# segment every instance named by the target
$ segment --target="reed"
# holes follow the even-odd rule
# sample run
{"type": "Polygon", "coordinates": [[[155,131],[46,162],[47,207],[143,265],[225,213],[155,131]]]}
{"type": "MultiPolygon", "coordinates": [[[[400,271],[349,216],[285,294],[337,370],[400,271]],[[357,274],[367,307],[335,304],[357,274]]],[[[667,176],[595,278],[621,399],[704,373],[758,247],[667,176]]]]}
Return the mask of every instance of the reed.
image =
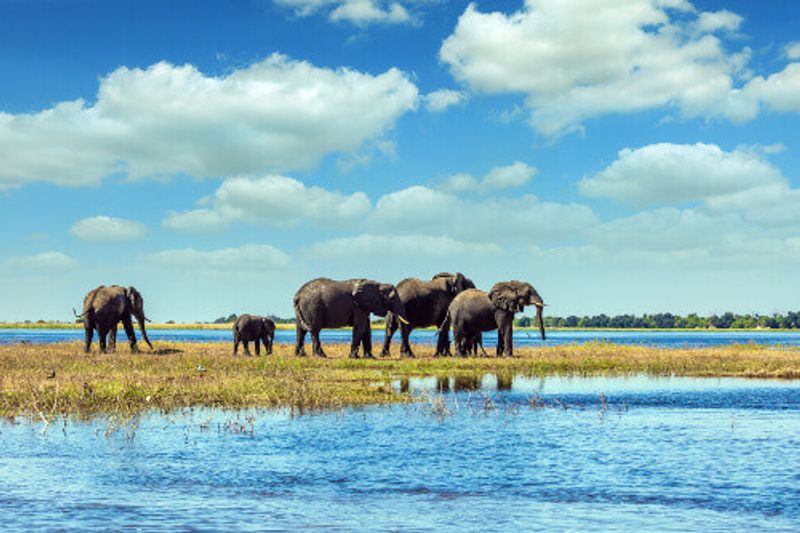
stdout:
{"type": "Polygon", "coordinates": [[[257,357],[232,356],[230,343],[157,343],[157,351],[132,354],[122,345],[117,354],[83,354],[81,342],[44,345],[0,345],[0,417],[33,416],[47,420],[64,415],[86,417],[100,414],[127,417],[149,410],[167,412],[185,407],[205,406],[235,409],[253,407],[284,407],[302,411],[416,400],[406,392],[392,391],[391,380],[423,376],[478,378],[490,372],[506,378],[513,376],[635,374],[694,376],[733,376],[763,378],[800,378],[800,349],[744,345],[698,349],[671,349],[592,343],[536,348],[517,348],[515,358],[433,358],[433,347],[417,346],[418,358],[347,359],[348,345],[327,344],[328,359],[292,356],[293,346],[276,343],[274,355],[257,357]]]}

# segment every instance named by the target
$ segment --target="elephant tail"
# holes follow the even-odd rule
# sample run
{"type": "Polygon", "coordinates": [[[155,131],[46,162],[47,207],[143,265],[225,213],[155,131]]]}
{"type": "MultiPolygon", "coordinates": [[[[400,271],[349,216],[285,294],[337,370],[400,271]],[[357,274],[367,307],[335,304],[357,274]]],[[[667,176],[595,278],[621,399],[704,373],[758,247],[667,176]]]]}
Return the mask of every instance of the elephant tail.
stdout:
{"type": "Polygon", "coordinates": [[[300,308],[298,299],[295,297],[294,303],[294,307],[297,320],[302,328],[307,331],[312,331],[311,327],[308,323],[303,316],[300,308]]]}

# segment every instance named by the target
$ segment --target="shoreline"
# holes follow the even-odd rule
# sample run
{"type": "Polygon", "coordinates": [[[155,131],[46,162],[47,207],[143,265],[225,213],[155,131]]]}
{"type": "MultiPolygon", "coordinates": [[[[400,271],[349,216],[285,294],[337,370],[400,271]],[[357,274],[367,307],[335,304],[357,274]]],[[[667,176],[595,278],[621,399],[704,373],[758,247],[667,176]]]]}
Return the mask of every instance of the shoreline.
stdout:
{"type": "Polygon", "coordinates": [[[393,390],[391,381],[419,377],[459,377],[475,379],[491,373],[509,379],[518,374],[531,377],[555,375],[570,376],[628,375],[800,379],[800,349],[746,344],[708,348],[657,348],[597,342],[546,347],[520,347],[513,358],[433,358],[432,347],[417,346],[417,359],[400,359],[396,349],[390,358],[348,359],[348,346],[332,344],[325,346],[329,359],[293,356],[290,344],[276,344],[274,356],[232,356],[228,342],[204,343],[159,342],[156,351],[131,354],[123,344],[116,354],[83,353],[81,342],[66,343],[0,346],[0,417],[28,416],[45,420],[59,416],[112,416],[131,417],[152,409],[167,413],[180,408],[211,407],[230,409],[282,407],[304,411],[419,401],[413,395],[393,390]]]}

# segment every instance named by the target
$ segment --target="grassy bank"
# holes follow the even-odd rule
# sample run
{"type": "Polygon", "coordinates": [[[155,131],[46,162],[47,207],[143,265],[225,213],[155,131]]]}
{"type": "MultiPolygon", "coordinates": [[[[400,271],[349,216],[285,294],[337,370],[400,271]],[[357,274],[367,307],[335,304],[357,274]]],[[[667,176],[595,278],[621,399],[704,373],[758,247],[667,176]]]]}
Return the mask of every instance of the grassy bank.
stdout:
{"type": "Polygon", "coordinates": [[[430,348],[420,347],[417,359],[350,360],[346,356],[346,345],[328,345],[329,359],[293,357],[289,345],[275,345],[275,354],[268,357],[231,356],[229,343],[158,343],[156,353],[130,354],[125,346],[116,354],[84,354],[79,343],[0,346],[0,416],[34,416],[46,419],[60,415],[90,416],[98,413],[128,416],[150,409],[165,411],[192,406],[236,408],[253,407],[289,407],[302,410],[413,401],[408,395],[391,391],[390,380],[419,376],[448,376],[475,378],[493,372],[507,379],[515,374],[536,375],[587,375],[643,373],[657,375],[800,378],[800,349],[744,345],[701,349],[662,349],[601,343],[518,349],[514,359],[480,358],[432,358],[430,348]]]}

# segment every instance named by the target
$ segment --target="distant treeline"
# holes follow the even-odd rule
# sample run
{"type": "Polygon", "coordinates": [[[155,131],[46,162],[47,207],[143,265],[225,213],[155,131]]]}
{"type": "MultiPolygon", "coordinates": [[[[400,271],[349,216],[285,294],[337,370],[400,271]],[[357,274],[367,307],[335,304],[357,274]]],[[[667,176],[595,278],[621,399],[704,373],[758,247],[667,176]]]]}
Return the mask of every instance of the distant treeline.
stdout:
{"type": "MultiPolygon", "coordinates": [[[[771,315],[749,314],[742,315],[727,312],[704,317],[693,313],[684,316],[667,313],[644,314],[639,316],[630,314],[610,316],[603,314],[591,316],[579,316],[571,315],[566,317],[544,316],[545,327],[588,328],[643,329],[753,329],[757,328],[772,329],[800,329],[800,312],[776,313],[771,315]]],[[[514,321],[516,326],[525,327],[535,326],[535,318],[524,316],[514,321]]],[[[266,315],[277,324],[294,324],[294,318],[285,318],[274,315],[266,315]]],[[[211,323],[217,324],[234,322],[237,318],[236,313],[218,318],[211,323]]],[[[377,316],[373,323],[380,324],[384,320],[377,316]]]]}
{"type": "MultiPolygon", "coordinates": [[[[219,324],[230,323],[235,322],[238,317],[237,314],[232,314],[227,317],[223,316],[216,319],[211,322],[214,324],[219,324]]],[[[275,315],[265,315],[277,324],[293,324],[296,320],[293,318],[285,318],[279,317],[275,315]]]]}
{"type": "MultiPolygon", "coordinates": [[[[573,315],[565,317],[544,316],[545,327],[611,328],[626,329],[630,328],[645,329],[751,329],[755,328],[776,329],[800,329],[800,312],[789,312],[785,314],[776,313],[771,315],[749,314],[742,315],[727,312],[720,315],[715,314],[705,317],[693,313],[684,316],[667,313],[644,314],[640,316],[629,314],[610,316],[603,314],[591,316],[577,316],[573,315]]],[[[529,317],[523,317],[514,322],[521,327],[533,325],[535,321],[529,317]]]]}

